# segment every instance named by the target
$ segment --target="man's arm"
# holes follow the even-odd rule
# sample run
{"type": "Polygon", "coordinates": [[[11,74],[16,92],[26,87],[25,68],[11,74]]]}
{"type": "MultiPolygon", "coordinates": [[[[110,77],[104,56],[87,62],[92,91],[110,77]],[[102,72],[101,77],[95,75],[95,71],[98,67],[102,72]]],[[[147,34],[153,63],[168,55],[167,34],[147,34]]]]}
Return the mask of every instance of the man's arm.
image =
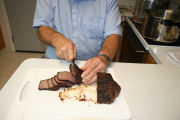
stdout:
{"type": "Polygon", "coordinates": [[[100,49],[98,56],[100,54],[104,54],[110,57],[111,61],[116,55],[119,47],[120,41],[120,35],[114,34],[111,35],[107,37],[106,38],[101,49],[101,51],[100,49]]]}
{"type": "MultiPolygon", "coordinates": [[[[97,72],[106,72],[108,66],[108,62],[106,60],[103,56],[99,56],[95,57],[91,59],[89,59],[86,63],[81,69],[84,71],[82,75],[84,85],[85,84],[91,84],[97,80],[97,72]]],[[[111,61],[114,58],[118,50],[120,41],[120,35],[114,34],[111,35],[107,37],[106,38],[100,51],[99,50],[99,54],[104,54],[110,57],[111,61]]]]}
{"type": "Polygon", "coordinates": [[[63,58],[69,61],[71,61],[76,57],[77,51],[75,46],[73,42],[65,37],[65,36],[55,31],[51,28],[47,26],[41,26],[39,27],[38,28],[38,35],[39,39],[49,45],[53,46],[56,50],[56,54],[59,58],[63,58]]]}

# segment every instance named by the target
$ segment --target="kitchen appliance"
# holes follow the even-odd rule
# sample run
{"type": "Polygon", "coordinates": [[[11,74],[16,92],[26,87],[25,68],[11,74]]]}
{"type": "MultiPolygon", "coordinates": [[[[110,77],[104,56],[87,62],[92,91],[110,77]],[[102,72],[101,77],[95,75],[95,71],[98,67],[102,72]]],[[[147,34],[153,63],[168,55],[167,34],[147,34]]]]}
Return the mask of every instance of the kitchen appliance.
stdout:
{"type": "Polygon", "coordinates": [[[180,11],[176,10],[172,10],[152,9],[148,9],[144,11],[146,11],[145,18],[145,19],[142,26],[142,36],[146,39],[157,42],[167,43],[171,43],[176,42],[180,40],[180,11]]]}
{"type": "Polygon", "coordinates": [[[136,0],[136,4],[134,12],[134,21],[138,23],[141,23],[143,21],[144,17],[144,10],[147,9],[168,9],[170,1],[171,0],[136,0]]]}

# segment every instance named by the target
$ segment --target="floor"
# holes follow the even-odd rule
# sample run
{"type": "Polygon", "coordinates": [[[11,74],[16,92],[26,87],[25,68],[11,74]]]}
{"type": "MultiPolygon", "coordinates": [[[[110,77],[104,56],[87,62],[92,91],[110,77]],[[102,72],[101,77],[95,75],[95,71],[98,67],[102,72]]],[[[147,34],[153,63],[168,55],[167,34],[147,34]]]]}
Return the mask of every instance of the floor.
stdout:
{"type": "Polygon", "coordinates": [[[13,52],[9,49],[7,47],[3,49],[0,52],[0,89],[2,88],[9,79],[11,76],[22,62],[23,61],[26,59],[31,58],[40,58],[44,57],[44,54],[42,53],[37,53],[21,52],[13,52]]]}

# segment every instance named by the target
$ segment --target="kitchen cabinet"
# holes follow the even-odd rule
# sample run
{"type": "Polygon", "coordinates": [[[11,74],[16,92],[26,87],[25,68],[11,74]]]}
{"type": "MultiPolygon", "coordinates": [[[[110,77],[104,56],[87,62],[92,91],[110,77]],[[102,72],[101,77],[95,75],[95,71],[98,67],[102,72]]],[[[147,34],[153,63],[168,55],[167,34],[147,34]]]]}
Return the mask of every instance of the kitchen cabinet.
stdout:
{"type": "Polygon", "coordinates": [[[145,63],[148,64],[156,64],[155,60],[152,58],[151,54],[148,53],[147,58],[146,56],[145,63]]]}
{"type": "Polygon", "coordinates": [[[0,50],[4,48],[5,46],[4,40],[1,28],[1,25],[0,28],[0,50]]]}
{"type": "Polygon", "coordinates": [[[147,52],[142,45],[135,34],[130,27],[126,21],[125,20],[122,24],[123,28],[122,44],[121,46],[119,62],[137,63],[142,63],[146,57],[147,52]]]}
{"type": "Polygon", "coordinates": [[[120,53],[119,57],[118,62],[122,62],[135,63],[142,63],[155,64],[155,62],[151,56],[148,52],[146,49],[145,51],[145,49],[132,29],[126,21],[125,20],[122,24],[123,28],[122,44],[120,49],[120,53]]]}

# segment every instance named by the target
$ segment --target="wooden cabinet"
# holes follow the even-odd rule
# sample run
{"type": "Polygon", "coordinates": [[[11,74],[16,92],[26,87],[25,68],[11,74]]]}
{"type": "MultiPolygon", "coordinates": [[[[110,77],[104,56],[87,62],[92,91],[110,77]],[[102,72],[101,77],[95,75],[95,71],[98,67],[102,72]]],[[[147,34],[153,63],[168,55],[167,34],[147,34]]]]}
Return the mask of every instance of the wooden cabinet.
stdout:
{"type": "Polygon", "coordinates": [[[1,25],[0,28],[0,50],[4,48],[5,46],[4,40],[1,28],[1,25]]]}
{"type": "Polygon", "coordinates": [[[122,43],[120,52],[119,61],[120,62],[136,63],[140,63],[144,62],[144,60],[146,57],[147,52],[140,42],[139,40],[127,22],[122,23],[123,25],[123,32],[122,43]]]}
{"type": "Polygon", "coordinates": [[[118,60],[118,62],[122,62],[135,63],[140,63],[155,64],[155,62],[152,57],[146,49],[145,51],[145,49],[132,29],[126,21],[123,24],[122,22],[123,26],[123,34],[122,41],[121,45],[122,43],[120,50],[120,54],[118,60]]]}
{"type": "Polygon", "coordinates": [[[156,64],[155,60],[152,58],[151,54],[147,53],[149,54],[147,55],[145,63],[148,64],[156,64]]]}

